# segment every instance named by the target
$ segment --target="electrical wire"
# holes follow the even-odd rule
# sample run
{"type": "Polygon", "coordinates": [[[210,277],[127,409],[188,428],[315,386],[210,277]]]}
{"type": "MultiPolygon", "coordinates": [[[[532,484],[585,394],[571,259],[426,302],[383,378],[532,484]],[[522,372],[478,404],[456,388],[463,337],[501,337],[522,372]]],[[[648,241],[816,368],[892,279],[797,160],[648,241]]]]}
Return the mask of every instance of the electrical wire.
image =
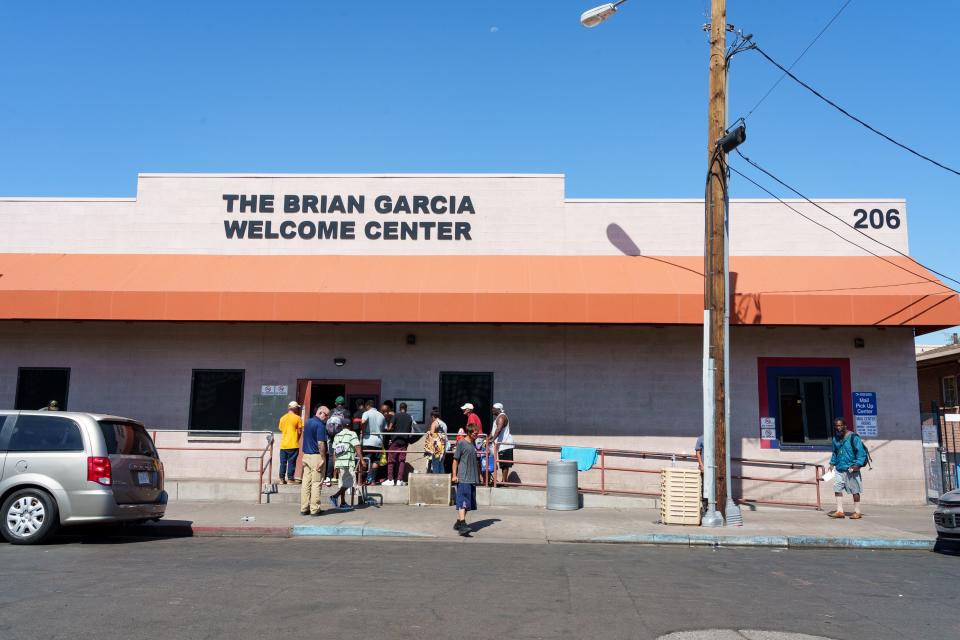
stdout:
{"type": "Polygon", "coordinates": [[[737,154],[744,160],[792,192],[853,230],[874,242],[895,253],[910,260],[919,266],[941,277],[960,285],[960,280],[935,270],[921,263],[911,256],[875,238],[845,221],[840,217],[814,202],[794,188],[786,183],[771,172],[761,166],[738,150],[736,150],[737,154]]]}
{"type": "MultiPolygon", "coordinates": [[[[794,67],[823,35],[853,0],[847,0],[806,47],[802,51],[793,61],[788,68],[792,70],[794,67]]],[[[743,119],[748,119],[751,115],[780,84],[787,75],[785,71],[770,88],[750,110],[743,119]]]]}
{"type": "Polygon", "coordinates": [[[939,162],[880,131],[854,115],[825,96],[797,77],[772,58],[758,46],[754,45],[753,49],[759,52],[762,56],[796,82],[822,100],[862,126],[895,145],[912,154],[960,177],[960,171],[939,162]]]}
{"type": "MultiPolygon", "coordinates": [[[[861,245],[828,226],[805,214],[785,201],[768,189],[731,165],[727,165],[732,171],[769,195],[795,213],[831,233],[846,242],[883,261],[924,281],[932,283],[954,293],[960,293],[960,291],[939,281],[912,270],[896,262],[861,245]]],[[[874,242],[909,260],[920,267],[947,280],[960,284],[959,280],[933,269],[921,263],[914,258],[878,240],[854,227],[835,214],[813,201],[766,170],[750,159],[738,152],[741,158],[791,191],[810,204],[839,221],[844,225],[863,235],[874,242]]]]}

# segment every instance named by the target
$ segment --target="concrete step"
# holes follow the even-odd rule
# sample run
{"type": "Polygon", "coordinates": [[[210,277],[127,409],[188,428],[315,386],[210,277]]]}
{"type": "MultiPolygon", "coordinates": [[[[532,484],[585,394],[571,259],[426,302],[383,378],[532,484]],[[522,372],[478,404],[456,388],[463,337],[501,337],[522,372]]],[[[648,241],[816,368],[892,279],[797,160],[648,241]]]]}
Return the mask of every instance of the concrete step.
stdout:
{"type": "MultiPolygon", "coordinates": [[[[182,478],[178,479],[166,479],[165,486],[171,500],[188,501],[242,501],[257,502],[258,496],[256,482],[197,478],[182,478]]],[[[544,508],[546,504],[546,493],[544,489],[508,487],[493,488],[477,487],[477,501],[479,506],[524,506],[544,508]]],[[[628,509],[637,508],[646,509],[657,508],[659,500],[654,497],[611,495],[580,494],[583,508],[617,508],[628,509]]],[[[375,485],[368,488],[368,494],[387,504],[409,504],[409,487],[375,485]]],[[[299,504],[301,486],[276,484],[276,492],[263,495],[263,502],[277,504],[299,504]]],[[[337,490],[335,482],[332,487],[323,487],[322,494],[324,500],[337,490]]]]}

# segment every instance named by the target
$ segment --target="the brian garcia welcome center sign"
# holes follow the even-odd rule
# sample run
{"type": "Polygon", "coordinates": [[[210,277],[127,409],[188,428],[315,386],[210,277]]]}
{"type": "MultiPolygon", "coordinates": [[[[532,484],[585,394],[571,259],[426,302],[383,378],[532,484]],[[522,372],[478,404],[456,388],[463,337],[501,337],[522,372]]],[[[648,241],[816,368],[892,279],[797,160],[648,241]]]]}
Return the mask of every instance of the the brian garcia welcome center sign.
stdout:
{"type": "Polygon", "coordinates": [[[471,197],[466,195],[395,195],[378,195],[372,199],[372,211],[385,217],[367,221],[352,219],[321,219],[313,217],[327,214],[366,215],[368,202],[364,195],[283,195],[278,198],[273,194],[222,194],[227,214],[249,214],[249,217],[224,218],[224,232],[228,240],[265,240],[284,239],[355,240],[359,234],[370,240],[472,240],[470,221],[433,219],[433,216],[450,216],[475,215],[475,210],[471,197]],[[425,218],[390,219],[385,216],[401,214],[429,216],[425,218]],[[268,214],[276,217],[258,217],[268,214]]]}

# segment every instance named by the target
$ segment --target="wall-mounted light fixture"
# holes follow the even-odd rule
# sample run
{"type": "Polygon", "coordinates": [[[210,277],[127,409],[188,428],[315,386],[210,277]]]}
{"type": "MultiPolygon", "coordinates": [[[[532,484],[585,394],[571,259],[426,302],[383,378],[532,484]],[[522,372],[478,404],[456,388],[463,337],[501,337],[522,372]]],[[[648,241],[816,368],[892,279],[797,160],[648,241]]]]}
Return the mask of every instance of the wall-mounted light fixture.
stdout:
{"type": "Polygon", "coordinates": [[[344,366],[346,363],[346,358],[338,357],[334,358],[334,362],[335,366],[340,367],[344,366]]]}
{"type": "Polygon", "coordinates": [[[411,345],[415,345],[416,343],[417,338],[415,334],[407,334],[406,339],[406,344],[411,345]]]}
{"type": "Polygon", "coordinates": [[[859,337],[855,337],[854,340],[854,347],[858,349],[866,348],[865,347],[865,341],[863,338],[859,337]]]}

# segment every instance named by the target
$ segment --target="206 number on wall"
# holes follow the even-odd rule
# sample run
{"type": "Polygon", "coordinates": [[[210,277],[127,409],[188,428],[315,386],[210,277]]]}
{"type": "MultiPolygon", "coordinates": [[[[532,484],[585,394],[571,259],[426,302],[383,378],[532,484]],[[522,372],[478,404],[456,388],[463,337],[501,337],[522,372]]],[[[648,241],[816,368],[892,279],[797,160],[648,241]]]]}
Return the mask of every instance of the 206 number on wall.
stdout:
{"type": "Polygon", "coordinates": [[[873,209],[869,211],[862,209],[855,209],[854,214],[856,221],[853,228],[862,229],[872,228],[875,229],[880,229],[885,227],[891,229],[897,229],[901,224],[899,209],[890,209],[885,212],[880,209],[873,209]]]}

